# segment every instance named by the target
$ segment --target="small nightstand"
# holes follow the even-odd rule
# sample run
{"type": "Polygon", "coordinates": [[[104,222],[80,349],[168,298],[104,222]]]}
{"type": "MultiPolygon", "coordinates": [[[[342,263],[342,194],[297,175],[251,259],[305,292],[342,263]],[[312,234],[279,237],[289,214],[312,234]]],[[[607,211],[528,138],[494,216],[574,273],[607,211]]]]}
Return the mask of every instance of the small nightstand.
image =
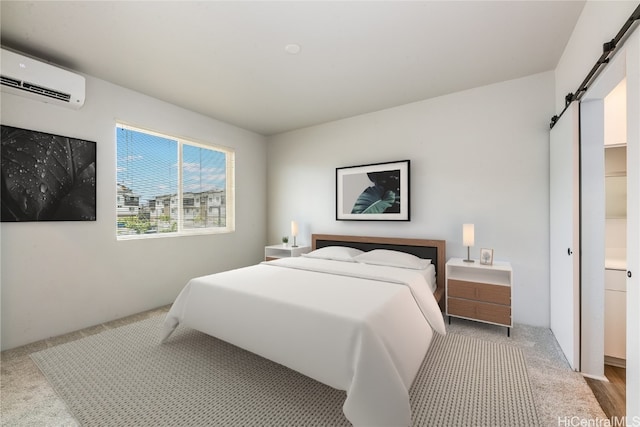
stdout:
{"type": "Polygon", "coordinates": [[[311,247],[307,246],[298,246],[296,247],[288,246],[281,245],[271,245],[265,247],[265,261],[269,261],[281,258],[290,257],[296,257],[302,254],[310,252],[311,247]]]}
{"type": "Polygon", "coordinates": [[[495,262],[491,265],[480,264],[477,260],[471,264],[458,258],[452,258],[446,264],[446,314],[449,318],[449,324],[452,316],[477,321],[498,325],[507,327],[507,333],[510,337],[510,330],[513,325],[512,314],[512,289],[513,277],[511,265],[507,262],[495,262]]]}

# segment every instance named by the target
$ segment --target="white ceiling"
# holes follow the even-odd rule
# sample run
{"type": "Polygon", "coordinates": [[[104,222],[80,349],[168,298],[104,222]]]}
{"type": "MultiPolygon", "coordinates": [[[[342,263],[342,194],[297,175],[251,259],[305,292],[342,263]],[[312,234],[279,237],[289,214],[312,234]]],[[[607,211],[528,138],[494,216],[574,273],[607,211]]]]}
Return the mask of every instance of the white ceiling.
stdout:
{"type": "Polygon", "coordinates": [[[6,46],[265,135],[269,135],[409,103],[453,92],[555,69],[585,1],[282,1],[207,1],[201,2],[157,1],[107,1],[103,2],[1,1],[1,43],[6,46]],[[287,54],[284,46],[294,43],[302,46],[299,55],[287,54]]]}

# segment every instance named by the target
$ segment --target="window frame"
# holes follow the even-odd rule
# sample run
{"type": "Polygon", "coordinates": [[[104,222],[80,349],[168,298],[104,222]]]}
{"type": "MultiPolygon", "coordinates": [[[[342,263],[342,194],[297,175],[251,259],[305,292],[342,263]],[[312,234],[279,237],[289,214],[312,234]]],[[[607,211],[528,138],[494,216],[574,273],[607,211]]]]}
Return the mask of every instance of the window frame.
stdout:
{"type": "Polygon", "coordinates": [[[115,128],[115,135],[116,163],[115,167],[116,175],[116,201],[115,205],[116,215],[115,228],[116,239],[120,241],[146,239],[167,238],[201,235],[225,234],[235,232],[235,150],[230,147],[218,144],[200,142],[190,138],[186,138],[151,130],[147,128],[129,124],[122,121],[116,121],[115,128]],[[178,182],[177,186],[176,203],[173,203],[173,197],[171,197],[169,207],[170,211],[177,210],[177,217],[178,231],[170,232],[142,234],[118,234],[118,197],[117,193],[118,183],[118,128],[146,134],[165,139],[175,141],[177,145],[176,159],[178,182]],[[183,149],[184,145],[225,153],[225,175],[226,175],[224,192],[225,210],[225,227],[198,228],[184,228],[183,220],[185,207],[183,193],[190,193],[183,190],[184,181],[183,176],[183,149]]]}

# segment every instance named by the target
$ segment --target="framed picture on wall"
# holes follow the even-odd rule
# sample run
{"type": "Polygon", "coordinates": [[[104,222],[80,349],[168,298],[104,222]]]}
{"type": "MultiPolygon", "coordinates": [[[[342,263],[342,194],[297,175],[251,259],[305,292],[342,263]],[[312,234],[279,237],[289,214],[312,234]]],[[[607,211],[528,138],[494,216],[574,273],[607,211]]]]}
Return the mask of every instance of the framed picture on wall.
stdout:
{"type": "Polygon", "coordinates": [[[410,160],[400,161],[336,168],[336,220],[387,221],[410,221],[410,160]]]}
{"type": "Polygon", "coordinates": [[[14,127],[1,125],[0,162],[0,172],[2,177],[1,200],[1,222],[52,221],[96,221],[96,143],[84,140],[14,127]]]}
{"type": "Polygon", "coordinates": [[[493,263],[493,249],[489,249],[483,248],[480,251],[480,264],[487,265],[492,265],[493,263]]]}

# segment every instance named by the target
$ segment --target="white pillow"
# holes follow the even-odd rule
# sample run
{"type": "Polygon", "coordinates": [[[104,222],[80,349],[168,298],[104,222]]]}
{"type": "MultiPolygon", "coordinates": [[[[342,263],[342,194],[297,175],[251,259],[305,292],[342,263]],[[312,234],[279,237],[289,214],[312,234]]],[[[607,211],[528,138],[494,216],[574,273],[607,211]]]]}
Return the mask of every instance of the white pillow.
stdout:
{"type": "Polygon", "coordinates": [[[382,249],[376,249],[362,254],[355,257],[354,260],[361,263],[379,265],[421,270],[427,268],[431,263],[431,259],[422,259],[414,255],[402,252],[382,249]]]}
{"type": "Polygon", "coordinates": [[[349,247],[335,246],[327,246],[302,255],[304,257],[322,259],[342,261],[351,262],[355,262],[354,257],[358,255],[365,253],[358,249],[349,247]]]}

